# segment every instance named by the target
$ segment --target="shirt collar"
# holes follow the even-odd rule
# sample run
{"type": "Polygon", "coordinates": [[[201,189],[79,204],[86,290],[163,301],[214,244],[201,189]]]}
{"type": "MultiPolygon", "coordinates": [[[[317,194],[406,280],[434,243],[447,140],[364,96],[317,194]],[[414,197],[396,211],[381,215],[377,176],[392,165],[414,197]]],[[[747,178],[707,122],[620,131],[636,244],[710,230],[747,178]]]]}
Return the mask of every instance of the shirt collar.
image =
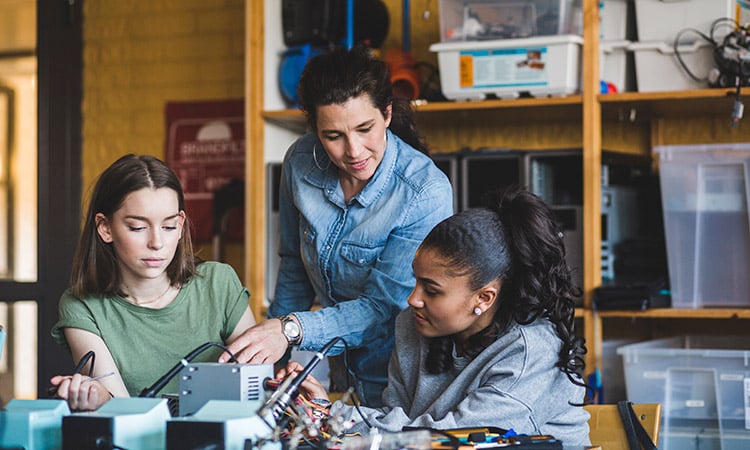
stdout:
{"type": "MultiPolygon", "coordinates": [[[[384,190],[394,173],[399,149],[398,138],[388,129],[386,129],[386,149],[378,167],[373,176],[367,184],[352,200],[357,202],[365,208],[377,200],[384,190]]],[[[330,165],[324,172],[314,165],[305,177],[308,182],[323,189],[325,197],[336,204],[337,199],[341,201],[340,195],[341,191],[338,176],[338,168],[331,163],[326,153],[322,149],[322,144],[315,138],[314,144],[321,149],[315,152],[319,165],[330,165]]]]}

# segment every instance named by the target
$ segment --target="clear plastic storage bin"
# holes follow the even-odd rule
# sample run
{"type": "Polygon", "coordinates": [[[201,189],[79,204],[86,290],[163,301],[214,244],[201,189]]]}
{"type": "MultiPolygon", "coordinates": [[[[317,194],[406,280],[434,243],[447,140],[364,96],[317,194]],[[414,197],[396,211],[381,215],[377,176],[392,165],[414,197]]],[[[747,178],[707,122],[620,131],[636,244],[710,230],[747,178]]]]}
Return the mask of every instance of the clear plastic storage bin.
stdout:
{"type": "Polygon", "coordinates": [[[563,34],[581,34],[582,28],[581,0],[440,0],[439,6],[441,42],[491,40],[563,34]]]}
{"type": "Polygon", "coordinates": [[[688,308],[724,306],[750,306],[750,223],[748,216],[748,178],[750,158],[750,144],[710,144],[654,147],[654,152],[658,154],[670,286],[673,308],[688,308]]]}
{"type": "Polygon", "coordinates": [[[750,339],[746,336],[683,336],[648,341],[619,347],[616,352],[623,357],[626,389],[629,400],[635,403],[662,403],[662,428],[659,449],[720,449],[747,448],[740,445],[750,442],[750,416],[746,412],[746,403],[750,390],[750,339]]]}

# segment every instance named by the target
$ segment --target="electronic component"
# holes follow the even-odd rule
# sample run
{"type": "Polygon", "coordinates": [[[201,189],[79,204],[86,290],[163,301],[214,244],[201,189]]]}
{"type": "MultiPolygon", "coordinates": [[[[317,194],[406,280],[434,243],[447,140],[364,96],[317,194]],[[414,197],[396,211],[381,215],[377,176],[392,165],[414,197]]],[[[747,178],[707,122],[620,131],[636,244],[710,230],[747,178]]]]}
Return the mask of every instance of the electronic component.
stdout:
{"type": "Polygon", "coordinates": [[[266,397],[262,382],[267,378],[273,378],[273,364],[237,364],[215,363],[189,363],[181,370],[179,381],[179,416],[187,416],[193,414],[206,404],[210,400],[265,401],[266,397]]]}
{"type": "Polygon", "coordinates": [[[62,440],[62,423],[63,417],[69,415],[70,411],[66,401],[50,399],[28,400],[12,399],[0,413],[0,448],[20,448],[40,450],[60,449],[62,440]]]}
{"type": "Polygon", "coordinates": [[[118,447],[132,449],[155,449],[164,448],[166,437],[166,423],[170,416],[166,399],[144,398],[113,398],[103,405],[96,411],[77,413],[63,417],[62,426],[62,450],[97,449],[95,448],[109,449],[118,447]]]}
{"type": "Polygon", "coordinates": [[[730,124],[735,128],[743,116],[744,106],[741,100],[741,86],[750,86],[750,29],[747,25],[739,27],[733,18],[719,18],[712,22],[709,35],[704,34],[692,28],[687,28],[680,31],[675,37],[673,45],[677,59],[688,76],[697,81],[702,81],[686,65],[677,49],[682,36],[688,33],[695,33],[702,39],[712,44],[714,60],[717,66],[709,71],[707,78],[709,86],[721,88],[736,87],[736,96],[732,106],[730,117],[730,124]],[[720,39],[718,37],[722,28],[731,30],[720,39]]]}
{"type": "Polygon", "coordinates": [[[406,431],[395,433],[381,433],[377,432],[364,436],[356,435],[344,437],[341,447],[342,450],[396,450],[408,448],[413,449],[427,449],[431,448],[433,440],[430,431],[424,429],[419,430],[406,431]]]}
{"type": "Polygon", "coordinates": [[[262,417],[256,414],[262,402],[256,401],[210,400],[192,416],[174,418],[167,422],[166,428],[167,450],[173,449],[177,450],[219,448],[229,450],[241,450],[245,448],[251,448],[259,450],[281,450],[281,442],[275,438],[275,423],[271,417],[262,417]],[[246,442],[252,443],[251,447],[246,447],[246,442]]]}

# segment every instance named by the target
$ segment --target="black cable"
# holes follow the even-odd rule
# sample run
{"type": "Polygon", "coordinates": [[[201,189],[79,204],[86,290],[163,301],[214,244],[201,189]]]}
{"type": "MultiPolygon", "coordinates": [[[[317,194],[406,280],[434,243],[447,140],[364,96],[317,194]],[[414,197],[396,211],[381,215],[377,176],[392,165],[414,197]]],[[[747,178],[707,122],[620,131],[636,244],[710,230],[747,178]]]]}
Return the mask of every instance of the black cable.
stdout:
{"type": "Polygon", "coordinates": [[[694,81],[701,82],[707,81],[707,77],[701,78],[695,75],[687,66],[680,53],[679,46],[680,39],[685,33],[692,32],[696,34],[701,38],[712,44],[716,49],[716,44],[711,37],[710,37],[698,30],[693,28],[685,28],[678,32],[673,42],[673,50],[678,61],[681,66],[688,76],[694,80],[694,81]]]}
{"type": "Polygon", "coordinates": [[[718,25],[725,25],[729,27],[734,32],[739,28],[738,24],[733,18],[719,18],[713,21],[710,27],[710,37],[713,42],[716,42],[715,36],[718,25]]]}
{"type": "MultiPolygon", "coordinates": [[[[283,419],[284,412],[299,394],[299,387],[317,365],[327,354],[332,349],[336,342],[341,341],[344,347],[344,366],[347,373],[348,382],[354,387],[353,379],[357,377],[352,372],[349,367],[348,355],[349,353],[348,343],[341,337],[337,336],[330,340],[320,351],[316,353],[314,358],[308,362],[301,372],[294,377],[288,377],[279,385],[271,396],[267,401],[259,410],[257,415],[264,421],[269,428],[275,428],[265,419],[269,412],[276,422],[278,424],[282,422],[287,423],[283,419]]],[[[354,398],[353,404],[365,424],[370,428],[373,428],[371,424],[360,409],[360,401],[354,390],[352,390],[354,398]]]]}
{"type": "Polygon", "coordinates": [[[81,359],[75,367],[74,373],[81,373],[87,363],[91,360],[91,364],[89,368],[89,377],[92,377],[95,360],[95,353],[93,350],[86,353],[81,359]]]}
{"type": "Polygon", "coordinates": [[[349,367],[349,362],[348,358],[349,354],[349,350],[347,342],[341,338],[344,346],[344,356],[343,361],[345,370],[347,374],[347,382],[352,391],[351,390],[351,395],[353,398],[352,402],[356,410],[368,428],[372,428],[372,426],[360,408],[360,400],[356,392],[355,385],[356,387],[356,379],[358,378],[349,367]]]}
{"type": "Polygon", "coordinates": [[[733,104],[730,123],[732,127],[737,127],[739,123],[743,116],[744,106],[741,100],[741,91],[742,81],[739,76],[737,76],[736,85],[736,97],[733,104]]]}
{"type": "Polygon", "coordinates": [[[327,447],[323,444],[323,440],[321,439],[317,439],[315,443],[309,438],[303,434],[301,436],[302,438],[305,442],[306,443],[313,448],[320,450],[326,450],[327,447]]]}
{"type": "Polygon", "coordinates": [[[317,365],[333,347],[336,342],[340,340],[346,345],[344,339],[340,337],[334,337],[317,353],[315,354],[313,359],[307,363],[303,370],[294,377],[287,377],[263,406],[262,406],[257,415],[265,421],[266,416],[269,412],[277,423],[280,421],[285,411],[299,394],[299,388],[302,383],[317,365]]]}
{"type": "Polygon", "coordinates": [[[229,361],[235,363],[239,364],[239,361],[238,361],[233,353],[227,349],[227,347],[221,344],[215,343],[213,345],[225,351],[230,357],[229,361]]]}
{"type": "Polygon", "coordinates": [[[230,355],[230,360],[234,362],[238,362],[233,354],[227,350],[225,346],[221,344],[208,342],[201,345],[194,349],[174,366],[151,386],[143,390],[139,395],[139,397],[155,397],[156,393],[160,391],[179,371],[202,352],[211,347],[217,347],[222,349],[230,355]]]}
{"type": "MultiPolygon", "coordinates": [[[[95,360],[95,353],[93,350],[87,352],[79,361],[76,365],[73,372],[75,374],[80,374],[88,362],[91,361],[89,369],[89,377],[92,377],[93,373],[94,366],[95,360]]],[[[47,391],[48,398],[55,398],[58,390],[58,386],[50,386],[47,391]]]]}

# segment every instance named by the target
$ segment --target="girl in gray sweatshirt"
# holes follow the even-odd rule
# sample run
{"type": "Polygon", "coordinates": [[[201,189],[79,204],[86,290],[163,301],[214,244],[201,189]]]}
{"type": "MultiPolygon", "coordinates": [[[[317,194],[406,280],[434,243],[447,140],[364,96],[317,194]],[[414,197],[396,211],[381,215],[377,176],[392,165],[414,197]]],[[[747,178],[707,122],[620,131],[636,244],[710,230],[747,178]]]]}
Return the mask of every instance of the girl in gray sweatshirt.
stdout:
{"type": "MultiPolygon", "coordinates": [[[[512,188],[496,195],[490,207],[469,210],[456,214],[437,225],[420,245],[412,264],[417,283],[408,299],[409,307],[398,316],[395,326],[395,347],[388,367],[389,381],[383,396],[384,407],[358,409],[336,401],[329,412],[352,422],[352,430],[367,433],[371,427],[396,433],[406,426],[442,429],[489,426],[511,429],[520,434],[548,434],[562,440],[565,445],[589,445],[587,421],[590,415],[582,408],[586,387],[582,379],[585,349],[582,339],[576,337],[574,327],[574,299],[581,291],[572,284],[563,242],[553,212],[541,199],[521,188],[512,188]]],[[[302,385],[301,393],[309,398],[328,398],[325,389],[310,376],[302,385]]],[[[279,376],[300,368],[291,363],[279,376]]]]}

